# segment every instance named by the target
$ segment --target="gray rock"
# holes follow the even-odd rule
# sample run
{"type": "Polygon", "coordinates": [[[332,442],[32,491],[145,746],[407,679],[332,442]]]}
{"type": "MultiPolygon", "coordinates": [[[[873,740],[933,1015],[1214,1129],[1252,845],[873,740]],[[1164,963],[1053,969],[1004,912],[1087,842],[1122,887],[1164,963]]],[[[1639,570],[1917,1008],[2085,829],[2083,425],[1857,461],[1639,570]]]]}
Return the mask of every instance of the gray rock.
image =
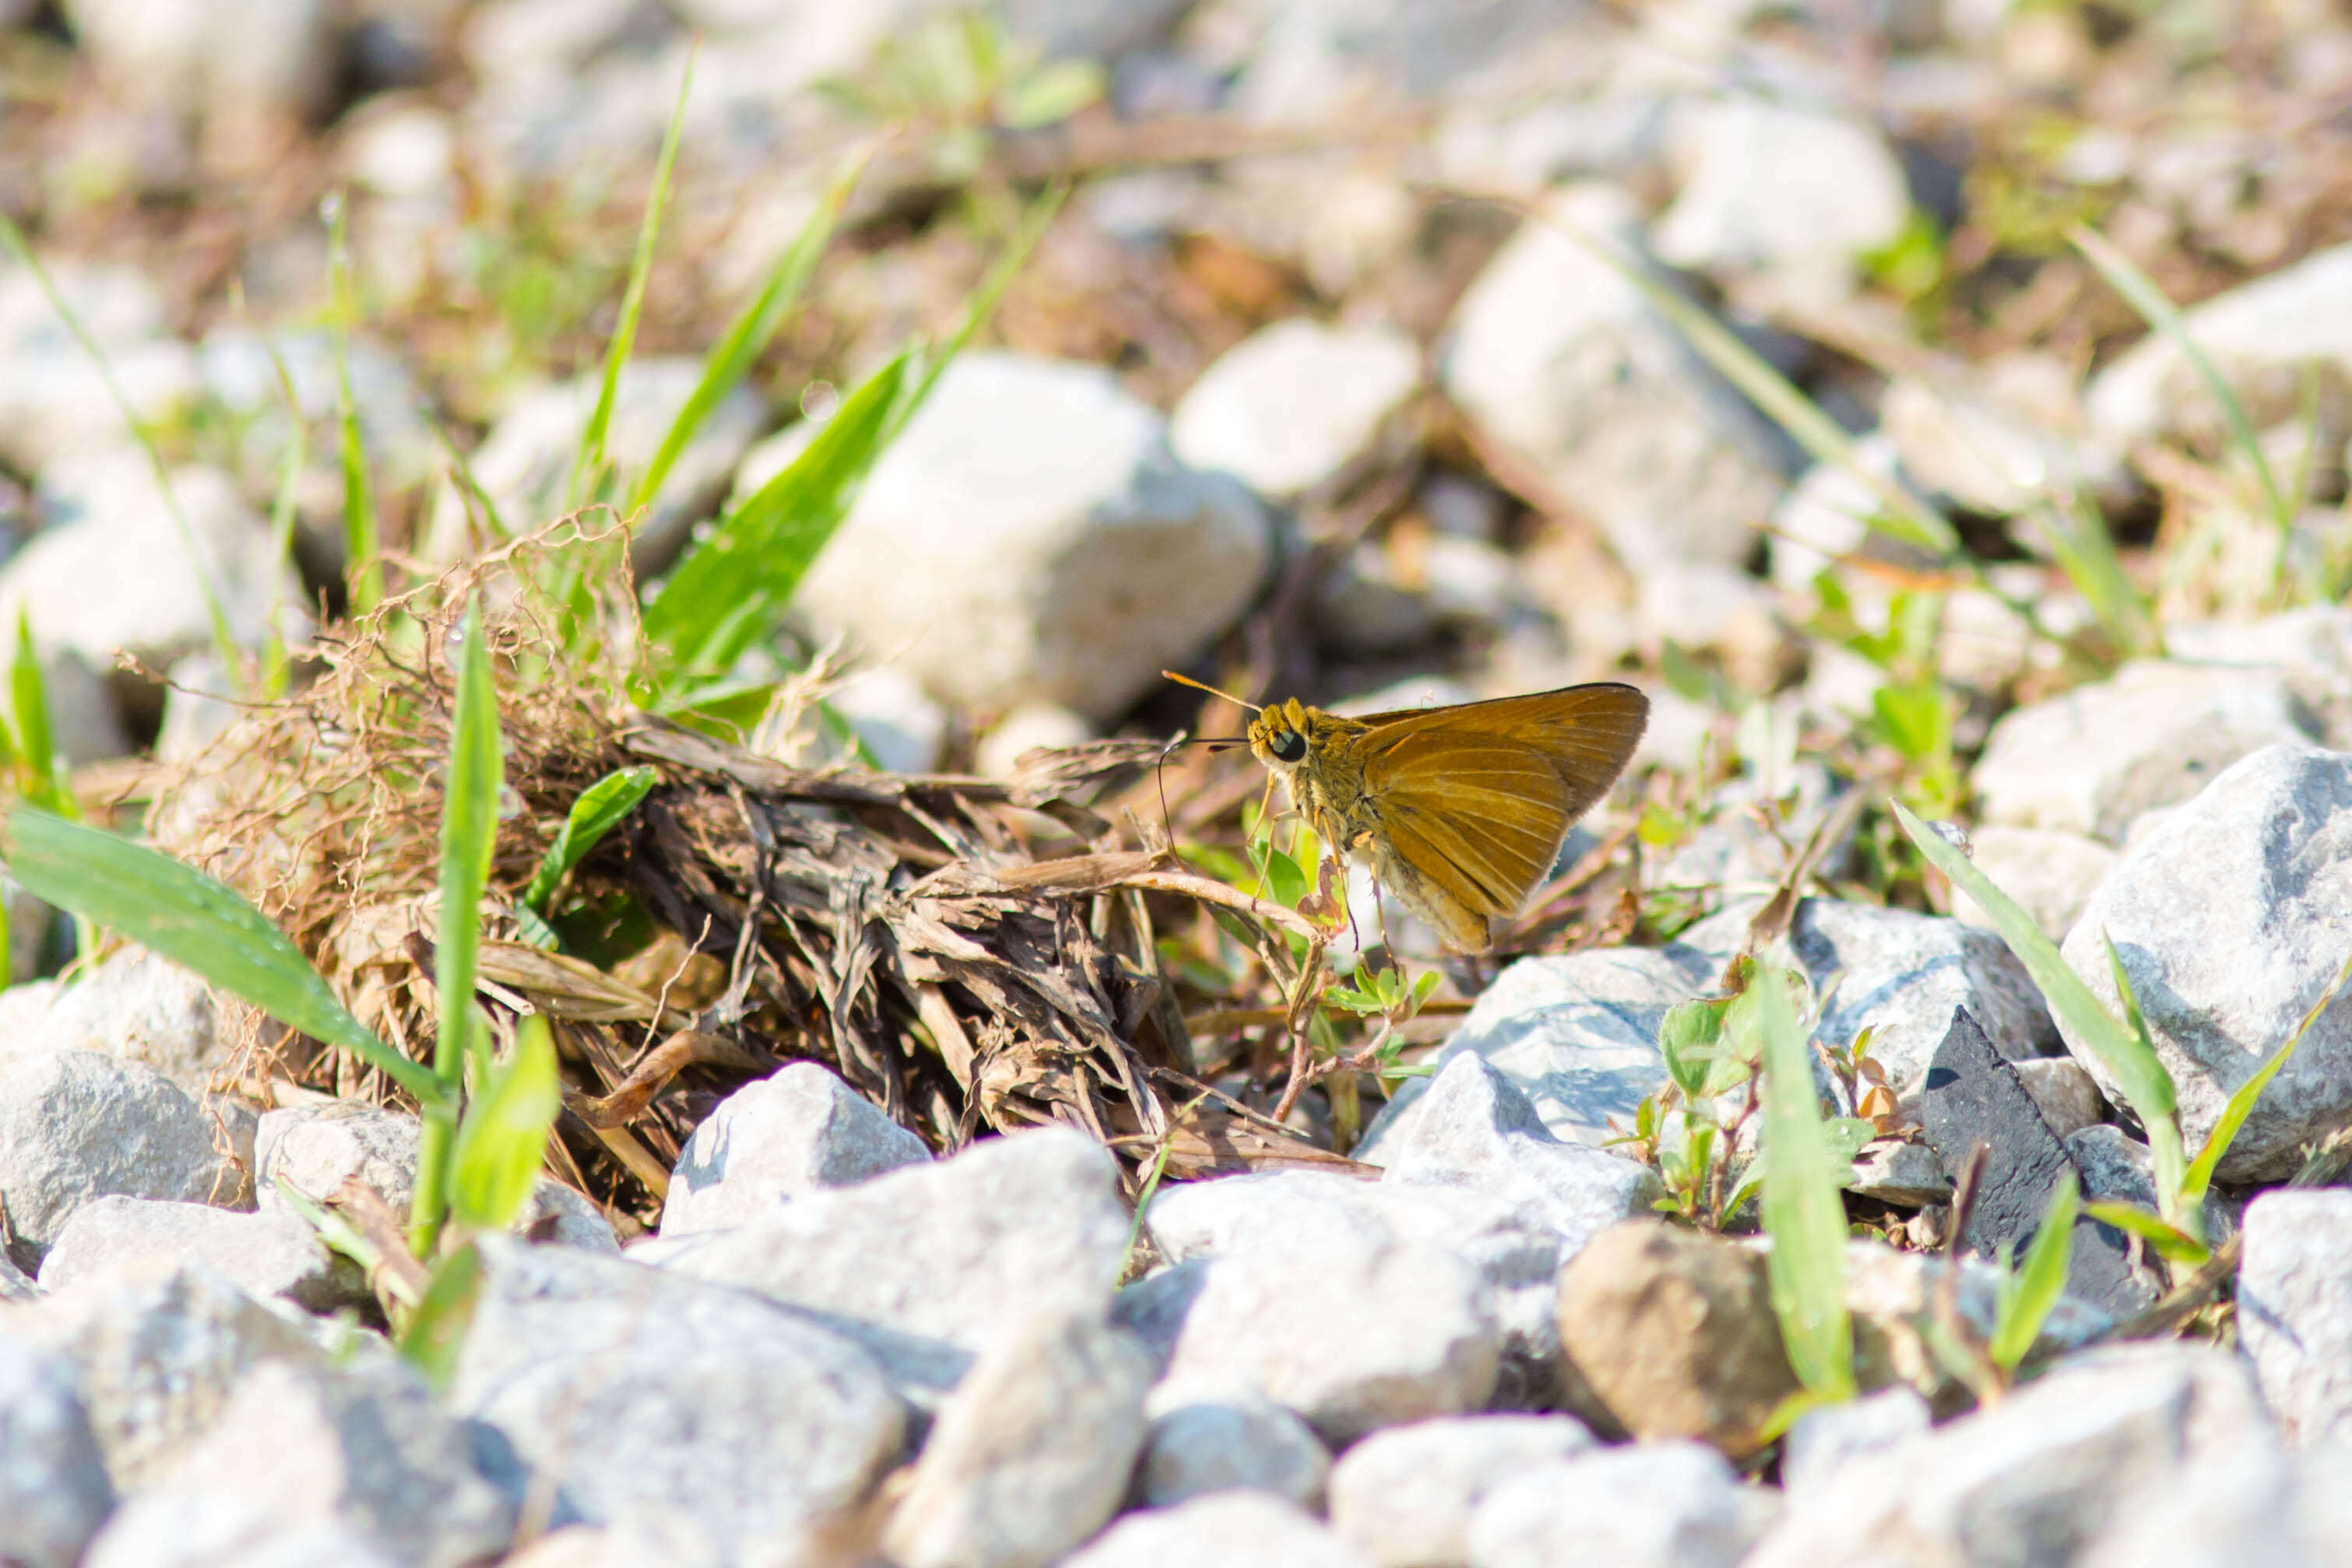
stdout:
{"type": "MultiPolygon", "coordinates": [[[[1706,955],[1685,946],[1661,949],[1599,948],[1561,957],[1525,959],[1507,968],[1482,994],[1439,1058],[1441,1067],[1461,1054],[1476,1054],[1506,1077],[1534,1104],[1547,1131],[1559,1139],[1595,1144],[1613,1135],[1612,1118],[1629,1125],[1638,1103],[1664,1079],[1664,1061],[1655,1046],[1659,1026],[1669,1007],[1710,987],[1716,970],[1706,955]]],[[[1368,1163],[1388,1164],[1427,1094],[1424,1079],[1405,1084],[1366,1131],[1354,1157],[1368,1163]]]]}
{"type": "Polygon", "coordinates": [[[1596,1447],[1591,1432],[1572,1416],[1504,1415],[1428,1420],[1376,1433],[1349,1449],[1333,1469],[1329,1489],[1332,1529],[1383,1568],[1450,1568],[1467,1563],[1469,1522],[1485,1496],[1517,1475],[1583,1454],[1596,1447]]]}
{"type": "Polygon", "coordinates": [[[139,1490],[184,1445],[209,1427],[251,1368],[268,1359],[318,1365],[327,1353],[295,1319],[271,1310],[206,1266],[156,1258],[126,1262],[14,1311],[9,1324],[16,1331],[63,1352],[77,1367],[90,1423],[117,1489],[139,1490]]]}
{"type": "Polygon", "coordinates": [[[2304,1447],[2294,1457],[2298,1482],[2292,1518],[2314,1563],[2329,1564],[2352,1561],[2352,1446],[2340,1441],[2304,1447]]]}
{"type": "MultiPolygon", "coordinates": [[[[414,1195],[420,1125],[415,1116],[339,1100],[283,1107],[260,1116],[255,1148],[256,1201],[264,1212],[285,1207],[277,1184],[281,1178],[315,1202],[331,1198],[347,1178],[373,1187],[397,1212],[405,1213],[414,1195]]],[[[619,1247],[610,1225],[592,1199],[544,1175],[538,1180],[513,1230],[572,1247],[609,1253],[619,1247]]]]}
{"type": "Polygon", "coordinates": [[[40,1283],[45,1290],[63,1289],[110,1269],[121,1260],[154,1258],[208,1265],[256,1298],[282,1297],[318,1313],[372,1300],[363,1274],[352,1261],[330,1251],[306,1222],[289,1212],[237,1214],[202,1205],[109,1195],[97,1198],[74,1211],[41,1264],[40,1283]]]}
{"type": "Polygon", "coordinates": [[[884,1536],[884,1547],[903,1568],[1043,1568],[1096,1532],[1118,1510],[1147,1433],[1142,1403],[1152,1376],[1150,1359],[1130,1336],[1094,1317],[1045,1314],[1009,1328],[982,1355],[938,1416],[884,1536]]]}
{"type": "Polygon", "coordinates": [[[238,321],[214,327],[200,344],[200,368],[206,392],[245,423],[241,447],[247,481],[275,487],[291,441],[291,416],[277,366],[282,363],[307,430],[313,466],[337,463],[341,374],[348,373],[352,404],[371,469],[381,483],[402,488],[428,478],[442,459],[439,443],[422,412],[426,399],[415,378],[394,353],[356,337],[339,350],[327,329],[262,331],[238,321]]]}
{"type": "Polygon", "coordinates": [[[1211,1492],[1236,1489],[1266,1490],[1308,1511],[1320,1510],[1331,1468],[1330,1456],[1312,1430],[1291,1411],[1264,1400],[1245,1398],[1184,1405],[1165,1412],[1151,1422],[1135,1489],[1144,1507],[1164,1509],[1211,1492]]]}
{"type": "Polygon", "coordinates": [[[482,1290],[451,1380],[449,1407],[501,1431],[519,1457],[557,1484],[562,1501],[588,1522],[611,1522],[639,1515],[686,1517],[739,1552],[843,1516],[900,1455],[907,1415],[879,1366],[856,1345],[810,1318],[752,1296],[571,1248],[531,1247],[501,1237],[484,1238],[482,1290]]]}
{"type": "Polygon", "coordinates": [[[1936,1152],[1926,1144],[1883,1137],[1866,1144],[1853,1163],[1854,1177],[1849,1187],[1856,1194],[1895,1205],[1912,1208],[1950,1202],[1954,1186],[1936,1152]]]}
{"type": "Polygon", "coordinates": [[[66,1356],[11,1331],[5,1318],[0,1316],[0,1560],[26,1568],[72,1568],[114,1505],[115,1494],[79,1394],[76,1367],[66,1356]]]}
{"type": "Polygon", "coordinates": [[[2071,1057],[2021,1058],[2010,1064],[2053,1133],[2063,1139],[2102,1122],[2107,1108],[2095,1080],[2071,1057]]]}
{"type": "Polygon", "coordinates": [[[1842,1466],[1835,1488],[1791,1493],[1790,1513],[1748,1561],[1751,1568],[1844,1568],[1886,1563],[1889,1542],[1906,1543],[1907,1560],[1926,1561],[2073,1562],[2114,1524],[2157,1502],[2202,1468],[2276,1442],[2242,1363],[2226,1352],[2162,1342],[2097,1352],[2061,1366],[1992,1405],[1842,1466]]]}
{"type": "Polygon", "coordinates": [[[1769,1519],[1766,1493],[1745,1493],[1729,1464],[1714,1449],[1696,1442],[1644,1443],[1610,1449],[1525,1471],[1496,1486],[1475,1507],[1467,1534],[1469,1568],[1542,1568],[1566,1561],[1604,1562],[1633,1568],[1730,1568],[1743,1558],[1769,1519]]]}
{"type": "Polygon", "coordinates": [[[204,981],[158,955],[133,947],[113,954],[60,994],[24,1048],[27,1051],[79,1050],[101,1052],[150,1066],[192,1095],[202,1093],[226,1062],[229,1047],[215,998],[204,981]]]}
{"type": "MultiPolygon", "coordinates": [[[[509,531],[524,532],[570,510],[568,492],[579,441],[602,389],[600,374],[530,390],[511,401],[468,462],[474,481],[491,500],[509,531]]],[[[747,387],[740,387],[709,411],[693,439],[680,453],[635,531],[631,559],[641,572],[658,571],[677,557],[693,524],[709,516],[726,492],[737,464],[761,431],[767,415],[760,398],[747,387]]],[[[701,362],[684,356],[635,360],[623,368],[605,442],[608,456],[628,484],[643,472],[701,378],[701,362]]],[[[436,497],[425,548],[430,560],[455,560],[467,552],[468,528],[465,498],[451,485],[436,497]]]]}
{"type": "Polygon", "coordinates": [[[2186,801],[2225,768],[2266,745],[2307,740],[2315,724],[2283,678],[2259,670],[2137,661],[2109,679],[2013,710],[1994,725],[1972,777],[1988,823],[2052,828],[2119,842],[2133,818],[2147,810],[2186,801]]]}
{"type": "Polygon", "coordinates": [[[848,1186],[894,1169],[927,1162],[930,1153],[919,1137],[897,1124],[823,1066],[801,1061],[730,1095],[703,1121],[679,1153],[660,1225],[663,1236],[725,1227],[766,1215],[793,1196],[831,1187],[848,1186]]]}
{"type": "Polygon", "coordinates": [[[1097,1142],[1072,1130],[1045,1129],[982,1141],[952,1158],[878,1176],[856,1187],[809,1193],[775,1213],[732,1229],[688,1237],[662,1264],[669,1271],[759,1291],[774,1299],[977,1351],[1012,1324],[1039,1311],[1098,1311],[1113,1289],[1130,1220],[1118,1194],[1116,1162],[1097,1142]],[[893,1238],[887,1249],[874,1247],[877,1236],[893,1238]]]}
{"type": "MultiPolygon", "coordinates": [[[[53,744],[58,756],[70,767],[129,756],[138,749],[129,735],[108,677],[72,649],[58,648],[37,656],[50,715],[53,744]]],[[[33,935],[39,936],[49,913],[47,908],[10,883],[8,890],[12,951],[19,940],[14,933],[14,923],[33,916],[33,935]]],[[[18,964],[18,973],[30,973],[26,965],[18,964]]]]}
{"type": "Polygon", "coordinates": [[[1440,622],[1426,593],[1402,579],[1388,552],[1372,543],[1363,543],[1347,553],[1317,584],[1314,603],[1315,632],[1319,646],[1344,657],[1365,658],[1401,654],[1418,647],[1434,635],[1440,622]]]}
{"type": "Polygon", "coordinates": [[[2120,1127],[2103,1123],[2081,1129],[2063,1139],[2066,1152],[2080,1174],[2085,1201],[2121,1201],[2151,1209],[2158,1208],[2158,1194],[2153,1173],[2153,1156],[2148,1145],[2134,1139],[2120,1127]]]}
{"type": "MultiPolygon", "coordinates": [[[[2330,984],[2342,962],[2340,932],[2352,923],[2352,755],[2297,745],[2269,748],[2231,767],[2126,854],[2061,950],[2094,994],[2113,1009],[2119,1002],[2101,933],[2113,941],[2142,1009],[2160,1059],[2175,1082],[2188,1146],[2197,1148],[2215,1123],[2230,1093],[2284,1043],[2330,984]]],[[[2296,1052],[2266,1088],[2214,1174],[2225,1182],[2282,1178],[2300,1168],[2300,1146],[2352,1122],[2352,1003],[2339,997],[2320,1016],[2296,1052]]],[[[2113,1100],[2120,1093],[2097,1059],[2070,1032],[2067,1046],[2113,1100]]]]}
{"type": "Polygon", "coordinates": [[[1654,243],[1660,258],[1677,267],[1722,273],[1761,273],[1802,298],[1835,298],[1851,288],[1862,254],[1885,246],[1900,235],[1911,205],[1901,163],[1874,129],[1850,119],[1756,96],[1736,95],[1688,100],[1673,127],[1685,173],[1680,192],[1654,228],[1654,243]]]}
{"type": "Polygon", "coordinates": [[[1177,1266],[1123,1292],[1119,1315],[1166,1357],[1166,1370],[1154,1394],[1155,1411],[1195,1401],[1258,1394],[1296,1410],[1335,1447],[1398,1422],[1482,1409],[1495,1389],[1508,1322],[1524,1358],[1540,1360],[1545,1350],[1538,1315],[1549,1302],[1558,1244],[1470,1194],[1371,1187],[1324,1173],[1283,1172],[1163,1188],[1146,1216],[1160,1253],[1177,1266]],[[1499,1303],[1496,1285],[1517,1287],[1499,1303]]]}
{"type": "MultiPolygon", "coordinates": [[[[1879,1241],[1857,1239],[1849,1242],[1845,1262],[1845,1302],[1851,1315],[1870,1325],[1884,1348],[1887,1366],[1902,1383],[1937,1394],[1949,1384],[1949,1374],[1929,1347],[1926,1333],[1937,1304],[1946,1265],[1940,1257],[1898,1250],[1879,1241]]],[[[2072,1352],[2104,1339],[2114,1328],[2114,1319],[2101,1307],[2063,1294],[2043,1321],[2029,1357],[2038,1362],[2072,1352]]],[[[1994,1266],[1972,1257],[1964,1259],[1954,1304],[1961,1317],[1979,1339],[1990,1339],[1997,1320],[2001,1275],[1994,1266]]]]}
{"type": "Polygon", "coordinates": [[[1898,1384],[1847,1403],[1817,1406],[1798,1418],[1783,1440],[1780,1479],[1789,1496],[1824,1497],[1843,1466],[1927,1432],[1932,1425],[1930,1408],[1918,1393],[1906,1384],[1898,1384]]]}
{"type": "MultiPolygon", "coordinates": [[[[21,473],[39,473],[66,454],[128,447],[133,438],[102,373],[79,342],[29,271],[12,260],[0,269],[0,448],[21,473]]],[[[198,390],[194,353],[184,344],[168,340],[167,310],[160,290],[137,270],[128,266],[85,265],[51,258],[44,263],[52,281],[101,351],[133,412],[146,424],[167,420],[198,390]]],[[[131,460],[144,462],[132,447],[131,460]]]]}
{"type": "Polygon", "coordinates": [[[1160,668],[1185,661],[1251,602],[1271,557],[1270,528],[1261,508],[1235,480],[1186,468],[1170,454],[1162,416],[1125,393],[1105,368],[977,351],[959,357],[877,465],[846,520],[801,585],[794,602],[818,626],[890,657],[935,695],[958,705],[1000,711],[1033,699],[1059,703],[1097,721],[1114,717],[1158,681],[1160,668]]]}
{"type": "Polygon", "coordinates": [[[2113,1521],[2076,1560],[2084,1568],[2226,1568],[2247,1563],[2310,1568],[2344,1560],[2313,1537],[2299,1514],[2298,1480],[2296,1463],[2271,1443],[2259,1443],[2237,1451],[2215,1454],[2113,1521]]]}
{"type": "MultiPolygon", "coordinates": [[[[28,1048],[51,1008],[63,993],[64,987],[56,980],[34,980],[16,983],[0,990],[0,1057],[28,1048]]],[[[9,911],[13,944],[17,910],[12,905],[9,911]]]]}
{"type": "Polygon", "coordinates": [[[1480,275],[1457,310],[1443,375],[1446,390],[1466,413],[1557,494],[1570,497],[1595,521],[1620,557],[1637,571],[1667,562],[1740,562],[1783,488],[1780,443],[1763,421],[1613,268],[1584,248],[1563,226],[1638,256],[1640,218],[1631,198],[1612,187],[1580,184],[1553,198],[1547,221],[1528,221],[1480,275]]]}
{"type": "Polygon", "coordinates": [[[2352,1436],[2352,1191],[2330,1188],[2306,1191],[2272,1191],[2257,1196],[2244,1213],[2243,1250],[2238,1286],[2240,1343],[2288,1440],[2307,1446],[2352,1436]]]}
{"type": "Polygon", "coordinates": [[[1899,1097],[1916,1089],[1948,1028],[1954,1008],[1966,1008],[2004,1058],[2032,1057],[2058,1043],[2054,1026],[2022,966],[1998,936],[1947,919],[1826,899],[1806,899],[1800,902],[1790,933],[1790,947],[1818,993],[1834,983],[1815,1033],[1822,1044],[1849,1047],[1864,1027],[1872,1031],[1868,1053],[1884,1068],[1887,1083],[1899,1097]]]}
{"type": "Polygon", "coordinates": [[[2177,662],[2273,674],[2285,680],[2294,695],[2321,721],[2327,743],[2339,750],[2352,744],[2352,606],[2315,604],[2254,620],[2168,624],[2165,631],[2167,656],[2177,662]]]}
{"type": "Polygon", "coordinates": [[[689,1521],[666,1520],[659,1523],[635,1520],[608,1526],[568,1525],[551,1531],[505,1560],[505,1568],[639,1568],[656,1562],[669,1568],[731,1568],[730,1561],[689,1521]]]}
{"type": "MultiPolygon", "coordinates": [[[[2054,941],[2063,939],[2117,858],[2116,848],[2081,833],[2047,828],[1994,826],[1980,826],[1971,836],[1971,860],[2003,891],[2023,907],[2037,926],[2054,941]]],[[[1952,914],[1964,924],[1993,930],[1991,918],[1967,895],[1955,889],[1952,914]]]]}
{"type": "Polygon", "coordinates": [[[91,1548],[90,1568],[170,1568],[211,1561],[203,1522],[242,1511],[266,1535],[337,1526],[392,1563],[424,1568],[459,1568],[502,1552],[513,1535],[517,1505],[476,1469],[464,1429],[436,1407],[430,1390],[404,1361],[381,1356],[339,1369],[271,1363],[254,1368],[205,1433],[190,1444],[115,1515],[91,1548]]]}
{"type": "Polygon", "coordinates": [[[0,1249],[0,1303],[32,1301],[39,1296],[39,1288],[32,1277],[26,1275],[4,1251],[0,1249]]]}
{"type": "Polygon", "coordinates": [[[1064,1562],[1064,1568],[1194,1568],[1213,1563],[1222,1568],[1371,1568],[1371,1560],[1337,1539],[1315,1519],[1290,1504],[1262,1491],[1221,1491],[1170,1508],[1130,1514],[1064,1562]]]}
{"type": "Polygon", "coordinates": [[[41,490],[54,521],[0,568],[0,615],[11,626],[25,613],[44,656],[69,649],[97,668],[110,668],[125,651],[159,668],[213,641],[213,622],[202,584],[210,584],[231,635],[242,646],[257,645],[273,626],[293,640],[306,626],[304,592],[290,565],[277,554],[263,520],[240,498],[229,475],[211,468],[183,467],[168,476],[184,533],[138,448],[122,446],[50,465],[42,471],[41,490]]]}
{"type": "Polygon", "coordinates": [[[243,1189],[243,1174],[215,1142],[215,1122],[199,1105],[152,1068],[94,1052],[73,1050],[0,1058],[0,1196],[20,1241],[37,1258],[47,1252],[76,1209],[106,1194],[195,1203],[233,1202],[243,1189]]]}
{"type": "Polygon", "coordinates": [[[1881,427],[1896,444],[1906,470],[1919,487],[1970,510],[2006,517],[2029,510],[2045,497],[2087,492],[2115,498],[2124,489],[2125,477],[2114,446],[2086,437],[2073,405],[2073,373],[2047,360],[2013,359],[1990,366],[1976,385],[1905,374],[1890,384],[1880,403],[1881,427]]]}
{"type": "MultiPolygon", "coordinates": [[[[2317,360],[2352,370],[2352,246],[2337,246],[2204,301],[2184,312],[2184,331],[2245,399],[2269,388],[2294,392],[2307,363],[2317,360]]],[[[2095,375],[2086,393],[2086,407],[2094,426],[2122,446],[2152,441],[2196,418],[2211,422],[2210,401],[2169,333],[2153,331],[2095,375]]]]}
{"type": "Polygon", "coordinates": [[[202,114],[215,132],[260,112],[292,121],[320,107],[335,70],[333,15],[320,0],[238,0],[173,13],[167,21],[139,0],[70,0],[66,7],[77,42],[115,97],[137,108],[185,115],[202,114]]]}
{"type": "Polygon", "coordinates": [[[233,1497],[173,1499],[169,1518],[154,1521],[153,1539],[136,1541],[125,1553],[109,1550],[88,1560],[92,1568],[403,1568],[377,1551],[355,1530],[336,1521],[282,1525],[251,1504],[233,1497]]]}
{"type": "Polygon", "coordinates": [[[1219,357],[1180,400],[1171,416],[1169,438],[1179,459],[1197,469],[1230,472],[1264,497],[1286,499],[1337,480],[1370,452],[1384,423],[1400,409],[1420,382],[1422,355],[1411,338],[1391,327],[1330,327],[1306,318],[1291,318],[1265,328],[1219,357]]]}

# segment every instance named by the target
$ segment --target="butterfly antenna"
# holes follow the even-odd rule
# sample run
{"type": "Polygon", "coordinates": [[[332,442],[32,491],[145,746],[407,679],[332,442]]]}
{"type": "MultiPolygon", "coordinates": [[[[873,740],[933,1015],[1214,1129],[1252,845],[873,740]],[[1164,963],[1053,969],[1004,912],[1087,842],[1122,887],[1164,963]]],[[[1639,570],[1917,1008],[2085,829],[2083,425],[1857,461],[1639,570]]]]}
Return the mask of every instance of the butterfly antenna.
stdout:
{"type": "Polygon", "coordinates": [[[1187,686],[1223,699],[1253,712],[1263,712],[1263,706],[1245,701],[1221,689],[1170,670],[1162,669],[1163,677],[1181,685],[1187,686]]]}

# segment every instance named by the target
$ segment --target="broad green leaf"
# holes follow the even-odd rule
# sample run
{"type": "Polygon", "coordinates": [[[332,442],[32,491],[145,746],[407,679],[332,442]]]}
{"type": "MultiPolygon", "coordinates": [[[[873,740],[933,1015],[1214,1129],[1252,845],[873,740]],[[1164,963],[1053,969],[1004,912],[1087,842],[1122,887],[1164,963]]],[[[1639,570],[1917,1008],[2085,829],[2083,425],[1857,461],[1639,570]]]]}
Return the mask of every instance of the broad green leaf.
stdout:
{"type": "Polygon", "coordinates": [[[1727,999],[1693,998],[1673,1005],[1666,1013],[1660,1026],[1659,1045],[1669,1078],[1687,1099],[1698,1099],[1705,1095],[1707,1079],[1723,1037],[1725,1018],[1731,1003],[1727,999]]]}
{"type": "Polygon", "coordinates": [[[249,1003],[278,1021],[313,1037],[351,1050],[427,1105],[441,1098],[440,1083],[427,1068],[391,1049],[349,1013],[292,942],[240,896],[221,883],[157,851],[30,807],[8,811],[0,836],[8,873],[36,896],[129,938],[249,1003]]]}
{"type": "Polygon", "coordinates": [[[457,1136],[450,1196],[451,1215],[462,1226],[477,1230],[501,1230],[511,1225],[530,1195],[544,1159],[548,1136],[561,1110],[561,1087],[555,1052],[546,1020],[532,1016],[519,1021],[514,1047],[506,1060],[494,1065],[468,1105],[457,1136]]]}
{"type": "Polygon", "coordinates": [[[543,912],[546,902],[564,877],[643,801],[656,781],[656,769],[642,766],[615,770],[594,782],[575,800],[564,824],[543,856],[522,900],[535,913],[543,912]]]}
{"type": "Polygon", "coordinates": [[[2080,1210],[2078,1184],[2074,1172],[2066,1169],[2054,1184],[2050,1203],[2023,1261],[2003,1294],[1987,1352],[1992,1361],[2006,1371],[2014,1371],[2039,1338],[2042,1325],[2061,1297],[2067,1276],[2075,1218],[2080,1210]]]}
{"type": "Polygon", "coordinates": [[[478,605],[469,605],[463,626],[441,836],[438,933],[436,976],[441,1035],[435,1067],[446,1081],[453,1081],[458,1059],[454,1048],[464,1042],[474,1002],[480,932],[480,907],[492,863],[503,774],[498,711],[492,671],[478,605]]]}
{"type": "Polygon", "coordinates": [[[1788,975],[1778,968],[1761,967],[1733,1009],[1733,1030],[1752,1032],[1763,1068],[1764,1145],[1768,1158],[1761,1193],[1762,1225],[1772,1241],[1769,1268],[1771,1298],[1791,1367],[1806,1388],[1830,1400],[1849,1399],[1853,1393],[1853,1348],[1842,1279],[1848,1226],[1839,1183],[1840,1166],[1824,1135],[1812,1071],[1811,1054],[1792,1006],[1788,975]]]}

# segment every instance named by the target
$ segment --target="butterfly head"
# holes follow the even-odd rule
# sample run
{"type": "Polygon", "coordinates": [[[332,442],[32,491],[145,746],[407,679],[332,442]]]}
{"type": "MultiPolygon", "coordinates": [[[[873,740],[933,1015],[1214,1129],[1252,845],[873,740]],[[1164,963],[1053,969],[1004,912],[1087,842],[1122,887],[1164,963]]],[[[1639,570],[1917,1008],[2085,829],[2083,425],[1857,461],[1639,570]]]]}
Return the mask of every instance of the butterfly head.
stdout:
{"type": "Polygon", "coordinates": [[[1249,726],[1248,738],[1253,754],[1270,770],[1286,777],[1308,756],[1313,714],[1295,699],[1265,708],[1249,726]]]}

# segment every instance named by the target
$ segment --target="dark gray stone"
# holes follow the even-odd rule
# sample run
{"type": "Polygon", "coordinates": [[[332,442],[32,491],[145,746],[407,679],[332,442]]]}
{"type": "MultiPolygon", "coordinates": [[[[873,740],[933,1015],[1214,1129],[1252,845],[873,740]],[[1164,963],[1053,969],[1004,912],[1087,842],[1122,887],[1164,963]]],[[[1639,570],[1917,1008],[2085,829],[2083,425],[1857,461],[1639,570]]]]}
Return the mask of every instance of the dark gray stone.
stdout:
{"type": "Polygon", "coordinates": [[[115,1493],[80,1395],[77,1371],[68,1357],[0,1327],[0,1562],[24,1568],[71,1568],[114,1505],[115,1493]]]}

